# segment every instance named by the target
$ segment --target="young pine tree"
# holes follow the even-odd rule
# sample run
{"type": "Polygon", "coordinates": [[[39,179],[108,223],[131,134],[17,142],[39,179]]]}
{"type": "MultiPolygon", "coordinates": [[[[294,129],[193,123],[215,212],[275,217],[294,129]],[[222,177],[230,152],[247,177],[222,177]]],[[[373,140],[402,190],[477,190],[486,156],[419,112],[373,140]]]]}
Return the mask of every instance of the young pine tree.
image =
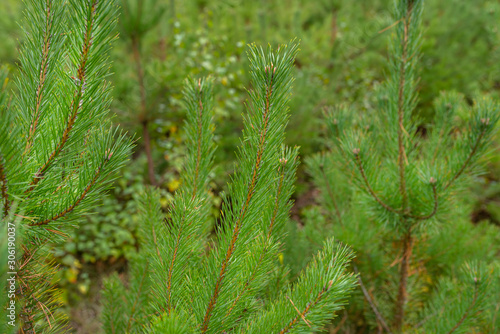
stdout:
{"type": "Polygon", "coordinates": [[[126,39],[129,43],[129,48],[133,56],[133,61],[135,65],[139,93],[138,114],[135,109],[133,114],[137,114],[137,122],[141,126],[144,148],[146,154],[149,183],[152,185],[157,185],[153,160],[152,143],[150,132],[151,123],[153,119],[151,113],[151,89],[148,89],[144,65],[143,42],[145,35],[153,29],[159,22],[164,12],[163,5],[157,0],[121,0],[121,25],[122,37],[126,39]]]}
{"type": "Polygon", "coordinates": [[[207,178],[211,169],[214,150],[212,138],[212,82],[208,80],[187,80],[185,98],[188,115],[186,126],[189,148],[182,177],[183,185],[174,197],[169,220],[165,220],[159,209],[158,196],[153,191],[145,194],[142,201],[143,216],[141,249],[131,263],[128,290],[116,275],[107,280],[104,293],[105,299],[103,319],[107,333],[292,333],[313,332],[321,328],[344,303],[355,283],[354,275],[344,272],[352,254],[346,248],[330,240],[303,272],[294,286],[284,285],[278,259],[289,210],[298,159],[297,150],[283,147],[292,79],[292,66],[298,47],[294,44],[280,47],[276,52],[251,46],[249,52],[252,82],[249,105],[235,173],[229,186],[229,193],[225,196],[221,222],[213,239],[208,238],[206,225],[209,213],[207,178]]]}
{"type": "MultiPolygon", "coordinates": [[[[74,228],[83,212],[87,212],[95,201],[109,186],[128,156],[131,144],[121,133],[113,129],[107,116],[111,100],[111,85],[104,80],[109,74],[108,54],[114,35],[117,7],[113,1],[85,0],[27,0],[24,24],[25,39],[20,53],[19,74],[15,81],[16,93],[6,90],[7,77],[4,71],[0,77],[0,199],[0,217],[3,224],[8,226],[9,237],[17,232],[17,240],[8,239],[9,253],[3,248],[2,261],[12,254],[10,248],[17,244],[17,257],[9,257],[9,267],[2,266],[1,271],[4,284],[6,272],[15,272],[15,296],[4,302],[9,303],[15,302],[17,308],[15,321],[7,324],[2,313],[1,333],[52,333],[69,331],[65,321],[55,310],[60,303],[54,279],[57,269],[54,265],[48,245],[63,241],[67,232],[74,228]]],[[[7,234],[2,234],[2,241],[7,240],[7,234]]]]}
{"type": "Polygon", "coordinates": [[[461,242],[456,233],[439,233],[452,224],[458,229],[463,223],[463,192],[472,176],[479,172],[481,158],[485,156],[498,118],[498,105],[487,98],[476,100],[470,110],[461,96],[455,93],[442,93],[436,102],[434,122],[425,126],[426,132],[418,127],[419,121],[416,117],[418,64],[421,39],[420,17],[423,9],[423,0],[397,0],[390,51],[391,57],[387,81],[381,90],[377,112],[356,118],[350,109],[339,107],[328,113],[328,122],[334,143],[332,152],[315,156],[307,161],[310,172],[322,193],[320,201],[324,205],[336,236],[356,249],[359,255],[353,268],[360,270],[360,287],[367,302],[359,301],[350,310],[349,320],[361,317],[372,326],[389,333],[408,332],[449,333],[469,332],[474,328],[489,328],[483,318],[487,313],[487,292],[491,285],[491,271],[494,267],[474,262],[472,253],[462,255],[463,274],[446,262],[446,253],[460,247],[473,248],[468,244],[479,242],[473,239],[461,242]]]}

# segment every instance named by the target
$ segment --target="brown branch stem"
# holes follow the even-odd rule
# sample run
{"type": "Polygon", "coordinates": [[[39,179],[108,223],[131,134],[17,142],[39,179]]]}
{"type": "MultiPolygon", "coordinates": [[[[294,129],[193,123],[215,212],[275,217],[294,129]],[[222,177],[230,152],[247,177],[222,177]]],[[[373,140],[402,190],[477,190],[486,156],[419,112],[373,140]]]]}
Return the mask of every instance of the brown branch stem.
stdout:
{"type": "Polygon", "coordinates": [[[138,79],[140,95],[140,103],[141,111],[139,115],[139,120],[142,125],[143,140],[147,159],[148,169],[148,176],[150,184],[156,186],[157,184],[156,178],[154,172],[154,164],[152,154],[150,133],[149,132],[149,119],[146,92],[144,79],[145,75],[143,70],[141,53],[140,49],[141,43],[140,37],[134,35],[131,39],[131,44],[134,60],[136,64],[137,79],[138,79]]]}
{"type": "Polygon", "coordinates": [[[486,125],[478,137],[471,151],[463,165],[462,165],[460,169],[454,176],[447,184],[444,188],[444,190],[447,190],[461,175],[465,170],[475,154],[476,154],[479,148],[481,142],[487,130],[486,125]]]}
{"type": "Polygon", "coordinates": [[[400,332],[404,322],[405,308],[406,303],[407,299],[407,284],[409,273],[411,255],[412,255],[413,240],[411,228],[410,228],[403,238],[403,253],[400,270],[400,276],[399,283],[398,294],[395,306],[394,329],[398,332],[400,332]]]}
{"type": "Polygon", "coordinates": [[[270,104],[270,99],[273,92],[273,81],[276,68],[272,64],[268,71],[269,65],[266,69],[266,74],[269,73],[270,79],[266,89],[266,100],[265,109],[263,115],[263,121],[257,152],[253,173],[248,188],[246,200],[242,207],[238,218],[235,224],[230,244],[225,257],[221,265],[220,272],[217,279],[213,294],[206,311],[201,327],[202,334],[207,332],[212,312],[218,299],[223,280],[229,263],[234,253],[238,237],[241,230],[241,225],[243,220],[246,215],[250,202],[253,197],[256,184],[260,173],[262,156],[264,151],[268,127],[270,104]]]}
{"type": "Polygon", "coordinates": [[[398,125],[397,129],[398,139],[398,158],[400,182],[400,193],[402,197],[402,202],[403,212],[407,213],[408,207],[408,196],[406,187],[405,170],[405,153],[404,140],[403,136],[405,131],[404,126],[404,114],[405,96],[404,91],[406,79],[406,71],[408,47],[408,37],[410,21],[412,9],[412,2],[409,2],[406,16],[404,19],[404,33],[402,43],[403,48],[399,72],[399,80],[398,107],[398,125]]]}
{"type": "MultiPolygon", "coordinates": [[[[307,305],[302,312],[301,312],[284,327],[279,333],[282,334],[288,333],[295,325],[300,319],[305,319],[305,317],[309,312],[322,298],[325,294],[325,293],[329,291],[333,284],[333,281],[329,281],[328,286],[324,286],[322,290],[319,293],[313,302],[307,304],[307,305]]],[[[305,323],[308,324],[308,322],[305,323]]]]}
{"type": "Polygon", "coordinates": [[[403,214],[400,211],[393,208],[384,202],[375,192],[370,185],[364,169],[362,163],[359,153],[358,151],[354,152],[356,166],[357,166],[359,170],[366,187],[366,188],[375,200],[387,210],[394,213],[399,214],[403,214]]]}
{"type": "Polygon", "coordinates": [[[280,202],[279,201],[285,176],[285,165],[288,161],[283,161],[277,174],[280,175],[277,194],[276,195],[275,202],[272,219],[271,220],[269,226],[264,248],[261,253],[259,259],[257,263],[253,268],[252,273],[250,277],[246,282],[242,289],[234,300],[231,306],[224,317],[226,318],[229,316],[236,305],[248,288],[255,278],[257,272],[264,258],[267,253],[269,248],[269,244],[277,216],[280,202]]]}
{"type": "Polygon", "coordinates": [[[392,332],[387,324],[387,323],[382,315],[378,309],[374,301],[371,297],[369,293],[364,285],[360,274],[359,273],[357,266],[353,263],[353,268],[355,273],[358,274],[358,281],[365,297],[365,298],[369,304],[376,316],[378,320],[384,329],[387,333],[392,334],[392,332]]]}
{"type": "Polygon", "coordinates": [[[108,162],[111,155],[105,157],[104,161],[101,164],[97,170],[93,178],[85,188],[79,198],[71,205],[65,209],[61,212],[51,217],[39,222],[28,224],[31,226],[38,226],[45,225],[51,222],[63,217],[73,211],[84,199],[90,191],[99,178],[101,174],[102,169],[107,162],[108,162]]]}

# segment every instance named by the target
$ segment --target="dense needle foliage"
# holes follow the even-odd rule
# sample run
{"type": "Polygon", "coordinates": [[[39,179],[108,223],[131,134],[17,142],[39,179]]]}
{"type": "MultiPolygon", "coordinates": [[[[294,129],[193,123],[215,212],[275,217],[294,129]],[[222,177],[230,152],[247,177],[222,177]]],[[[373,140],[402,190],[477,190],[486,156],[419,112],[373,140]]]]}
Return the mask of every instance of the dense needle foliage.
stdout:
{"type": "Polygon", "coordinates": [[[175,196],[169,219],[165,220],[160,211],[158,194],[149,191],[142,200],[142,249],[133,259],[130,274],[129,289],[125,288],[116,275],[106,283],[105,295],[104,320],[107,333],[196,333],[300,333],[321,328],[344,303],[355,283],[354,275],[344,272],[352,255],[349,250],[331,240],[326,241],[323,249],[306,268],[293,286],[287,286],[278,267],[278,254],[282,247],[283,233],[291,204],[290,199],[298,163],[297,150],[283,147],[284,131],[288,117],[288,103],[292,81],[292,66],[297,50],[297,44],[281,46],[275,52],[251,46],[248,53],[252,79],[249,104],[235,172],[224,200],[221,224],[213,241],[206,238],[206,223],[208,215],[207,196],[207,183],[214,153],[211,124],[213,104],[211,80],[190,80],[186,83],[185,103],[188,114],[186,129],[188,136],[188,149],[182,187],[175,196]]]}
{"type": "Polygon", "coordinates": [[[210,332],[395,333],[495,333],[500,326],[500,232],[500,162],[498,128],[500,2],[493,0],[424,0],[392,0],[191,0],[0,0],[0,222],[0,332],[43,333],[163,332],[172,333],[210,332]],[[292,45],[275,52],[251,47],[247,58],[248,42],[277,45],[298,36],[301,41],[301,53],[292,45]],[[114,122],[135,135],[137,146],[128,164],[130,141],[109,123],[108,109],[117,114],[114,122]],[[13,295],[17,327],[4,324],[13,295]],[[291,62],[294,66],[293,98],[290,94],[291,62]],[[269,91],[269,118],[262,117],[269,91]],[[352,253],[336,242],[347,244],[352,253]]]}
{"type": "MultiPolygon", "coordinates": [[[[65,331],[65,318],[54,310],[60,304],[59,295],[53,281],[56,270],[48,245],[62,242],[81,217],[112,183],[117,171],[124,163],[129,153],[130,143],[119,131],[113,129],[107,116],[111,101],[111,85],[104,80],[109,74],[108,52],[114,38],[113,29],[116,22],[116,5],[111,1],[77,1],[48,0],[44,1],[29,1],[23,26],[26,36],[20,55],[20,70],[15,82],[17,93],[9,94],[5,72],[1,74],[2,90],[0,97],[0,155],[1,219],[10,231],[18,230],[16,266],[2,268],[2,285],[5,281],[5,271],[16,272],[16,294],[18,314],[15,324],[22,333],[42,332],[47,333],[65,331]]],[[[2,332],[14,332],[16,328],[3,322],[7,318],[2,314],[2,332]]],[[[8,253],[2,253],[3,261],[8,253]]]]}
{"type": "MultiPolygon", "coordinates": [[[[419,248],[426,247],[427,239],[445,237],[435,232],[447,225],[454,225],[461,212],[457,208],[463,201],[463,192],[473,176],[480,172],[480,162],[487,152],[499,115],[499,106],[490,99],[482,98],[467,106],[462,96],[456,93],[442,93],[435,103],[435,116],[432,122],[425,124],[425,133],[418,127],[420,120],[416,117],[418,65],[420,58],[421,33],[420,22],[423,5],[421,0],[396,1],[390,57],[390,67],[386,82],[379,90],[379,111],[358,118],[349,107],[338,107],[326,113],[331,135],[332,151],[312,158],[308,162],[309,169],[322,191],[322,202],[330,213],[336,235],[359,250],[360,255],[356,261],[361,275],[361,288],[366,300],[364,310],[372,323],[387,332],[468,332],[474,328],[493,328],[495,324],[480,321],[479,313],[488,314],[487,292],[496,290],[491,281],[493,265],[488,269],[485,263],[468,263],[473,259],[462,255],[466,274],[458,274],[458,268],[452,268],[454,275],[448,276],[433,272],[419,248]],[[419,291],[427,278],[440,281],[430,285],[434,295],[429,296],[419,291]],[[366,241],[378,239],[376,243],[362,243],[366,241]],[[458,296],[450,297],[451,290],[458,296]]],[[[438,256],[449,251],[445,248],[430,256],[438,256]]],[[[441,239],[442,245],[450,244],[449,239],[441,239]]],[[[356,307],[352,307],[351,313],[356,313],[356,307]]]]}

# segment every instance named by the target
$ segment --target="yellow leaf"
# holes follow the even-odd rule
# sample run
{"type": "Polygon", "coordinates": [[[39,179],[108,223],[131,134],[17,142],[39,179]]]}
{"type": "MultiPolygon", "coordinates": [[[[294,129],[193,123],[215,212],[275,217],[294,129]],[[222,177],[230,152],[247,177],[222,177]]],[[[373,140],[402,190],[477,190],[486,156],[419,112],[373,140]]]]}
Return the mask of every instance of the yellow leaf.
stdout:
{"type": "Polygon", "coordinates": [[[174,192],[175,191],[180,187],[181,183],[179,179],[173,179],[175,180],[171,180],[167,185],[168,188],[170,192],[174,192]]]}

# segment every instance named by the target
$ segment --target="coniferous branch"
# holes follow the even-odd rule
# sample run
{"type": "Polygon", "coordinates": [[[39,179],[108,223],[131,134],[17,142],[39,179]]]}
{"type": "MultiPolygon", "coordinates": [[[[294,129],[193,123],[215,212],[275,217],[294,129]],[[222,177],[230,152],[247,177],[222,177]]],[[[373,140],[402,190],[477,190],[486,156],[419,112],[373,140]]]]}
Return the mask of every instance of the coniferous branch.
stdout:
{"type": "MultiPolygon", "coordinates": [[[[197,255],[203,252],[203,245],[197,237],[205,234],[204,228],[209,212],[207,193],[208,175],[211,169],[214,149],[212,132],[213,86],[212,78],[196,80],[190,79],[185,81],[184,100],[187,113],[187,119],[185,128],[187,137],[187,157],[181,176],[184,187],[176,194],[171,211],[171,220],[166,224],[160,209],[157,194],[147,190],[140,203],[143,225],[140,231],[140,239],[143,249],[131,259],[132,264],[130,288],[123,312],[128,320],[111,308],[103,314],[108,333],[113,333],[113,327],[121,326],[126,333],[139,332],[147,320],[151,320],[153,310],[157,314],[165,314],[165,319],[175,318],[177,309],[182,309],[188,301],[185,296],[186,280],[189,268],[186,264],[193,263],[197,255]],[[155,298],[149,296],[154,291],[155,298]],[[142,315],[137,318],[137,311],[142,315]]],[[[106,285],[106,305],[112,305],[121,291],[126,290],[116,277],[106,285]]]]}
{"type": "Polygon", "coordinates": [[[124,292],[123,286],[117,274],[115,273],[104,282],[104,287],[102,296],[104,301],[102,317],[103,321],[103,328],[106,333],[116,334],[125,333],[126,324],[125,317],[125,301],[123,300],[124,292]]]}
{"type": "Polygon", "coordinates": [[[295,180],[295,174],[298,163],[298,148],[291,150],[285,150],[282,154],[277,174],[277,182],[274,206],[273,205],[272,216],[269,220],[265,237],[259,257],[257,261],[247,276],[248,278],[238,293],[225,316],[226,319],[232,312],[245,294],[251,293],[252,284],[258,277],[261,267],[270,260],[272,255],[276,255],[274,251],[277,245],[272,241],[276,234],[274,228],[280,228],[279,226],[283,216],[286,216],[291,206],[289,199],[293,190],[293,184],[295,180]]]}
{"type": "Polygon", "coordinates": [[[47,76],[49,70],[48,66],[49,60],[49,52],[52,47],[53,31],[53,26],[59,24],[59,22],[54,22],[54,16],[60,13],[52,13],[52,5],[51,0],[47,0],[45,9],[46,13],[46,19],[42,45],[43,43],[42,50],[40,68],[40,72],[36,91],[35,104],[35,109],[32,116],[24,154],[27,154],[33,144],[35,134],[40,120],[41,108],[47,76]]]}
{"type": "MultiPolygon", "coordinates": [[[[5,177],[1,180],[2,194],[2,215],[5,221],[12,221],[12,217],[22,217],[20,226],[27,226],[17,264],[17,279],[21,284],[22,296],[16,296],[21,306],[18,321],[21,331],[54,333],[67,330],[66,323],[57,309],[60,303],[59,294],[54,278],[57,268],[48,250],[49,244],[66,235],[59,229],[68,229],[72,227],[68,222],[76,222],[81,218],[78,214],[86,211],[104,191],[108,189],[129,154],[131,144],[124,134],[112,129],[107,118],[111,99],[110,85],[104,81],[109,74],[108,52],[114,38],[112,32],[116,19],[116,7],[113,1],[44,0],[40,1],[28,0],[23,27],[26,37],[20,51],[20,73],[16,80],[18,92],[11,107],[5,93],[5,84],[0,91],[0,163],[5,177]]],[[[5,75],[2,70],[1,79],[5,83],[5,75]]]]}
{"type": "Polygon", "coordinates": [[[463,173],[467,168],[472,160],[477,154],[481,144],[484,144],[483,139],[488,133],[490,120],[489,118],[481,118],[482,129],[479,135],[476,139],[473,145],[469,154],[458,171],[454,175],[448,182],[445,186],[443,190],[447,190],[463,173]]]}
{"type": "MultiPolygon", "coordinates": [[[[297,44],[280,46],[277,52],[250,46],[249,57],[251,61],[253,90],[249,92],[253,105],[245,119],[244,136],[238,155],[238,163],[222,212],[223,221],[207,253],[203,246],[207,236],[203,224],[209,208],[206,200],[207,180],[213,154],[203,154],[213,150],[211,130],[211,89],[208,81],[188,81],[185,91],[185,99],[188,112],[186,127],[188,153],[184,170],[182,174],[183,186],[175,195],[169,221],[165,223],[158,204],[158,193],[149,191],[142,197],[141,204],[143,226],[140,236],[142,244],[133,264],[145,269],[149,262],[151,287],[148,296],[138,304],[152,308],[146,316],[148,320],[143,331],[147,333],[177,333],[204,332],[208,333],[269,332],[268,323],[261,321],[262,316],[279,320],[274,332],[299,329],[305,326],[318,329],[334,316],[332,312],[340,308],[355,283],[355,278],[344,271],[352,256],[346,248],[330,241],[302,276],[301,281],[276,300],[273,296],[278,295],[280,289],[275,287],[270,274],[282,270],[277,263],[291,204],[290,199],[293,190],[298,150],[283,148],[284,130],[288,116],[286,104],[290,94],[292,64],[297,50],[297,44]]],[[[124,288],[120,282],[111,282],[106,285],[108,299],[105,304],[113,303],[124,288]]],[[[104,319],[121,327],[122,317],[110,308],[106,308],[104,319]]],[[[130,283],[136,290],[144,272],[130,272],[130,283]]],[[[126,304],[124,313],[130,316],[130,307],[126,304]]],[[[107,332],[111,333],[113,327],[106,323],[107,332]]]]}
{"type": "Polygon", "coordinates": [[[492,277],[487,268],[476,263],[466,263],[457,279],[441,279],[438,284],[435,294],[428,304],[424,313],[423,332],[463,333],[467,333],[475,325],[481,321],[481,317],[480,313],[484,310],[485,306],[484,302],[492,277]]]}
{"type": "Polygon", "coordinates": [[[360,149],[356,148],[353,151],[353,152],[355,159],[356,165],[358,168],[363,181],[366,187],[366,189],[379,204],[387,210],[397,214],[401,214],[402,212],[393,208],[387,204],[381,199],[379,197],[375,192],[371,186],[365,172],[360,156],[360,149]]]}
{"type": "Polygon", "coordinates": [[[188,159],[181,177],[185,183],[185,187],[179,195],[174,200],[172,212],[172,224],[169,230],[171,237],[167,240],[162,240],[163,246],[160,250],[162,261],[168,262],[168,267],[161,267],[165,264],[159,263],[160,267],[155,268],[155,273],[162,273],[165,268],[167,275],[164,289],[165,297],[165,307],[169,314],[174,304],[171,299],[177,299],[176,303],[180,302],[178,297],[172,295],[178,291],[183,291],[180,287],[184,284],[185,264],[192,255],[194,249],[198,248],[197,252],[202,252],[195,236],[202,231],[203,225],[208,217],[207,192],[208,175],[212,167],[214,147],[211,126],[212,120],[213,98],[212,91],[213,83],[211,79],[205,80],[187,80],[184,93],[187,112],[186,133],[188,137],[188,159]]]}
{"type": "Polygon", "coordinates": [[[478,289],[478,283],[475,279],[474,290],[474,295],[473,299],[471,303],[457,323],[447,334],[451,334],[455,332],[464,322],[468,317],[470,313],[476,305],[478,297],[479,292],[478,289]]]}
{"type": "Polygon", "coordinates": [[[61,137],[53,150],[49,155],[46,161],[41,165],[30,184],[30,188],[26,192],[31,192],[38,183],[44,176],[66,144],[73,128],[77,117],[83,104],[82,98],[86,88],[87,88],[87,63],[89,59],[89,54],[91,46],[94,42],[92,41],[94,32],[95,19],[98,1],[99,0],[93,0],[89,2],[89,6],[83,10],[83,13],[85,20],[83,24],[85,28],[84,32],[83,41],[81,45],[81,52],[79,56],[79,60],[76,71],[77,75],[75,79],[74,79],[76,87],[73,93],[73,98],[69,107],[70,111],[64,130],[61,137]]]}
{"type": "Polygon", "coordinates": [[[51,217],[41,221],[35,223],[31,223],[30,226],[38,226],[45,225],[53,221],[55,221],[65,216],[70,213],[84,200],[87,195],[91,190],[101,175],[101,171],[106,163],[111,157],[111,155],[104,158],[102,163],[97,169],[94,176],[90,182],[84,189],[80,196],[76,200],[76,201],[62,211],[51,217]]]}
{"type": "MultiPolygon", "coordinates": [[[[216,259],[209,261],[210,267],[219,264],[216,282],[210,283],[214,290],[209,299],[201,326],[202,334],[209,330],[211,319],[217,305],[223,285],[225,280],[239,279],[231,276],[238,274],[234,269],[232,258],[237,257],[242,250],[239,245],[245,244],[247,225],[250,220],[266,203],[261,197],[265,195],[264,184],[274,166],[268,163],[262,163],[277,153],[283,139],[283,129],[279,126],[285,123],[287,118],[286,105],[289,95],[291,80],[291,64],[296,54],[297,47],[293,45],[288,49],[279,50],[277,55],[270,53],[266,56],[263,50],[251,46],[249,53],[252,79],[255,89],[250,92],[253,109],[246,120],[244,135],[250,140],[242,146],[240,153],[244,163],[236,173],[230,190],[238,193],[238,197],[233,198],[233,208],[230,212],[227,205],[223,215],[228,226],[220,241],[226,254],[221,258],[220,253],[211,253],[216,259]],[[249,172],[243,168],[248,168],[249,172]]],[[[212,267],[208,272],[212,272],[216,269],[212,267]]]]}
{"type": "Polygon", "coordinates": [[[375,302],[372,298],[364,285],[360,274],[355,264],[353,264],[354,273],[358,275],[358,282],[365,298],[369,304],[381,325],[387,333],[392,334],[392,332],[387,324],[387,322],[382,315],[378,309],[378,308],[375,302]]]}
{"type": "Polygon", "coordinates": [[[150,272],[149,263],[140,263],[140,259],[133,262],[131,271],[133,280],[130,284],[130,288],[129,293],[126,294],[126,298],[127,302],[130,306],[129,312],[127,312],[127,318],[128,316],[127,324],[125,328],[125,333],[132,333],[139,332],[142,327],[146,324],[151,307],[146,304],[150,299],[149,295],[151,282],[149,276],[150,272]]]}
{"type": "Polygon", "coordinates": [[[58,311],[61,306],[61,302],[60,298],[61,292],[52,281],[54,276],[57,272],[57,267],[47,251],[40,247],[34,248],[30,246],[22,246],[23,251],[23,255],[18,264],[19,291],[21,296],[30,296],[22,300],[20,317],[22,318],[22,333],[35,333],[40,331],[44,333],[59,333],[68,331],[67,317],[58,311]]]}
{"type": "Polygon", "coordinates": [[[429,214],[421,216],[411,215],[413,214],[407,214],[407,216],[413,219],[418,220],[426,220],[431,218],[437,213],[439,204],[438,195],[436,185],[435,186],[436,181],[435,179],[431,177],[430,182],[432,188],[433,194],[433,208],[431,212],[429,214]]]}
{"type": "Polygon", "coordinates": [[[324,244],[324,250],[317,255],[300,276],[293,289],[289,288],[273,303],[264,311],[256,314],[246,325],[240,328],[239,333],[284,333],[320,330],[331,314],[345,304],[346,299],[356,280],[356,276],[344,274],[346,267],[353,255],[348,249],[341,245],[335,244],[331,238],[324,244]],[[295,307],[290,307],[290,300],[294,303],[295,307]]]}

